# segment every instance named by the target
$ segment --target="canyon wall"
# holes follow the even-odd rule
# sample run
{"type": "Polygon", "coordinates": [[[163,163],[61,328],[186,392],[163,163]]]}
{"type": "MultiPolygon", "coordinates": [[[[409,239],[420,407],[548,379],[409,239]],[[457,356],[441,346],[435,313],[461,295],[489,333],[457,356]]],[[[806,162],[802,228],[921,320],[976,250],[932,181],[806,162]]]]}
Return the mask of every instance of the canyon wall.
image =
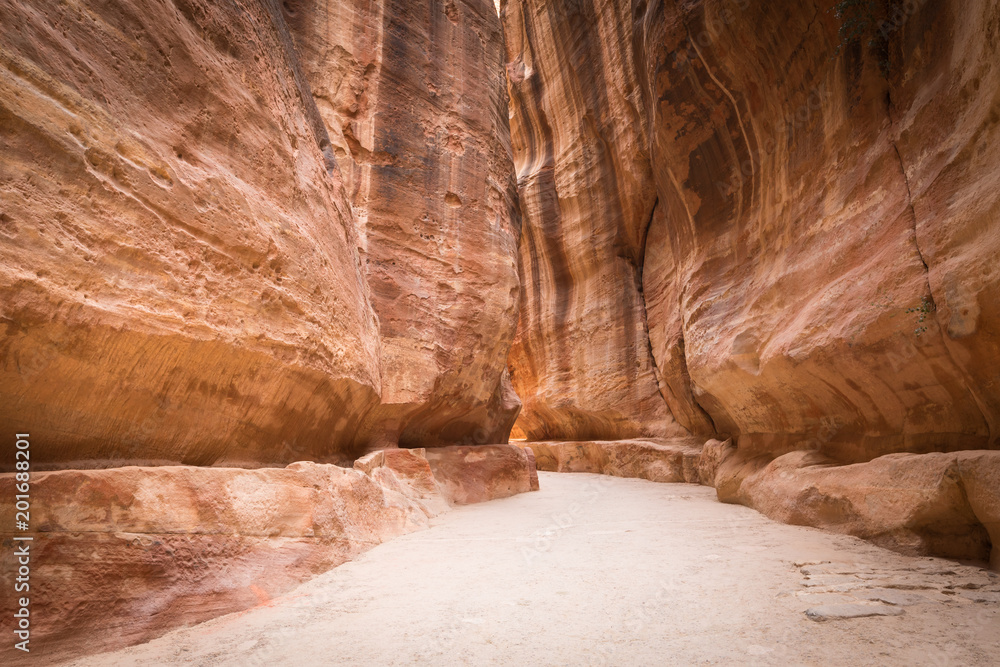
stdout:
{"type": "MultiPolygon", "coordinates": [[[[15,481],[13,447],[0,464],[0,493],[30,497],[30,517],[5,501],[0,516],[0,582],[11,591],[22,565],[14,547],[31,546],[31,649],[46,663],[148,640],[173,628],[257,605],[389,538],[422,527],[453,504],[474,503],[538,489],[533,457],[505,442],[520,408],[505,366],[516,325],[519,290],[516,255],[521,224],[510,147],[500,21],[490,0],[403,2],[132,0],[78,4],[0,1],[0,423],[5,435],[30,434],[30,470],[15,481]]],[[[14,619],[15,597],[3,596],[0,613],[14,619]]],[[[0,655],[10,663],[16,650],[9,644],[0,655]]]]}
{"type": "Polygon", "coordinates": [[[382,360],[382,404],[367,416],[359,437],[368,448],[399,444],[417,446],[462,442],[468,444],[505,442],[520,405],[505,374],[506,358],[517,319],[519,283],[515,259],[521,226],[509,142],[503,44],[498,17],[490,0],[449,0],[445,2],[314,2],[298,0],[283,5],[318,106],[345,177],[360,232],[360,250],[372,291],[372,302],[379,319],[382,360]]]}
{"type": "Polygon", "coordinates": [[[658,390],[656,371],[648,340],[641,273],[646,230],[657,200],[646,145],[647,116],[630,47],[632,36],[628,7],[622,3],[509,3],[503,8],[508,57],[507,72],[511,96],[511,129],[523,221],[519,261],[522,278],[521,316],[509,363],[514,387],[524,404],[517,433],[530,439],[610,439],[646,436],[678,435],[684,432],[671,415],[658,390]]]}
{"type": "Polygon", "coordinates": [[[227,3],[149,1],[114,3],[99,9],[42,2],[3,2],[0,26],[0,189],[3,197],[0,215],[0,303],[5,329],[0,345],[0,422],[7,433],[30,432],[35,440],[34,465],[84,466],[129,461],[201,464],[327,457],[349,449],[361,416],[379,401],[380,371],[376,320],[370,304],[350,208],[320,123],[279,19],[264,2],[243,9],[227,3]]]}
{"type": "Polygon", "coordinates": [[[504,443],[520,405],[507,380],[506,355],[517,321],[518,277],[515,257],[520,225],[511,163],[499,20],[489,0],[440,3],[212,2],[201,0],[124,0],[93,8],[38,2],[3,2],[0,26],[0,235],[0,314],[6,327],[0,345],[0,423],[7,431],[32,433],[36,467],[99,467],[128,463],[255,466],[305,460],[344,462],[378,446],[504,443]]]}
{"type": "MultiPolygon", "coordinates": [[[[512,103],[512,135],[524,216],[522,318],[509,365],[526,412],[518,424],[530,439],[601,439],[605,433],[581,436],[580,420],[597,419],[614,399],[613,382],[641,371],[647,378],[629,383],[647,397],[655,376],[662,402],[679,425],[696,435],[730,434],[744,454],[771,457],[804,448],[842,462],[865,461],[887,453],[997,448],[1000,411],[1000,269],[1000,194],[1000,74],[996,68],[1000,9],[996,2],[861,3],[857,14],[838,15],[834,1],[756,4],[738,0],[601,2],[557,0],[510,0],[503,8],[512,103]],[[586,328],[587,310],[574,306],[577,293],[590,290],[589,308],[627,308],[639,294],[635,313],[619,313],[599,333],[586,328]],[[610,273],[615,261],[633,265],[632,281],[624,287],[610,273]],[[595,355],[613,338],[615,351],[582,368],[577,359],[595,355]],[[557,410],[551,405],[554,386],[567,386],[557,410]],[[648,345],[653,364],[632,363],[648,345]],[[866,25],[864,33],[851,40],[850,28],[866,25]],[[634,338],[613,332],[623,326],[634,338]]],[[[632,418],[644,428],[619,429],[614,437],[633,437],[669,420],[658,407],[632,418]]]]}

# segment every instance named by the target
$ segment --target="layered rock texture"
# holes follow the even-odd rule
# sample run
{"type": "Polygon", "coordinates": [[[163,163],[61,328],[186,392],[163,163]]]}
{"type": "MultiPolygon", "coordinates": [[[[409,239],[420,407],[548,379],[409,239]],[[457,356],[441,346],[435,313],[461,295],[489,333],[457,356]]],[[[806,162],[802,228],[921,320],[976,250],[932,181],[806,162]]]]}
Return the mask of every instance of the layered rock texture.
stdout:
{"type": "Polygon", "coordinates": [[[497,15],[490,0],[449,0],[445,2],[320,2],[297,0],[284,3],[286,16],[346,185],[360,232],[360,253],[368,275],[374,309],[379,318],[382,379],[381,405],[368,415],[359,437],[368,448],[399,444],[411,446],[505,442],[520,405],[505,375],[506,358],[517,317],[519,282],[515,259],[520,227],[509,140],[503,46],[497,15]]]}
{"type": "Polygon", "coordinates": [[[518,283],[515,259],[519,225],[510,154],[499,20],[489,0],[434,3],[251,2],[248,6],[192,0],[124,0],[94,9],[41,2],[5,2],[0,23],[0,235],[0,314],[6,326],[0,345],[0,422],[8,431],[34,434],[36,467],[95,467],[129,462],[251,466],[300,460],[343,461],[380,446],[503,443],[520,406],[506,379],[506,356],[516,323],[518,283]]]}
{"type": "Polygon", "coordinates": [[[886,453],[997,448],[1000,411],[1000,310],[998,156],[1000,74],[996,56],[1000,11],[995,2],[838,3],[849,11],[840,17],[832,1],[793,3],[512,0],[504,6],[515,154],[524,219],[521,259],[524,280],[521,325],[510,363],[515,387],[526,407],[518,425],[529,439],[627,438],[660,430],[670,415],[692,434],[731,434],[744,451],[774,455],[807,447],[844,462],[864,461],[886,453]]]}
{"type": "Polygon", "coordinates": [[[35,435],[34,464],[90,465],[123,460],[199,464],[326,457],[348,448],[361,416],[379,401],[380,367],[376,323],[357,250],[357,233],[335,164],[323,153],[324,133],[278,16],[263,2],[243,8],[224,3],[158,2],[116,2],[99,10],[41,2],[4,2],[0,43],[0,189],[3,193],[0,298],[5,331],[0,346],[1,422],[6,430],[35,435]]]}
{"type": "MultiPolygon", "coordinates": [[[[171,629],[262,604],[308,578],[336,566],[394,536],[426,527],[429,519],[447,511],[452,502],[480,502],[529,490],[534,470],[523,451],[511,445],[488,446],[474,458],[462,447],[439,448],[430,461],[421,448],[378,451],[358,460],[352,468],[302,462],[279,468],[253,470],[183,466],[139,467],[38,473],[32,477],[32,524],[37,531],[31,544],[32,658],[45,661],[108,650],[148,640],[171,629]]],[[[17,569],[13,549],[4,549],[0,570],[0,583],[13,591],[17,569]]],[[[4,503],[0,512],[3,540],[9,543],[14,522],[14,504],[4,503]]],[[[0,476],[0,493],[12,498],[15,492],[12,474],[0,476]]],[[[0,611],[10,618],[16,609],[15,596],[4,595],[0,611]]],[[[8,660],[20,655],[7,643],[0,652],[8,660]]]]}
{"type": "Polygon", "coordinates": [[[521,320],[509,364],[524,410],[516,425],[543,469],[592,472],[715,485],[722,500],[747,504],[774,518],[855,534],[903,551],[987,560],[996,543],[996,484],[1000,438],[1000,270],[1000,73],[997,56],[1000,9],[996,2],[819,2],[510,0],[503,5],[514,151],[523,213],[521,320]]]}
{"type": "Polygon", "coordinates": [[[607,2],[584,13],[575,4],[510,2],[503,8],[508,54],[507,72],[511,93],[511,128],[523,220],[519,260],[523,284],[520,324],[510,358],[512,382],[524,405],[517,429],[528,439],[600,439],[676,435],[682,432],[658,392],[656,370],[648,342],[641,274],[644,237],[657,198],[645,149],[643,109],[637,105],[637,70],[633,57],[627,4],[607,2]]]}
{"type": "MultiPolygon", "coordinates": [[[[0,1],[0,404],[0,431],[31,434],[31,526],[34,544],[32,651],[51,659],[143,641],[175,626],[254,606],[390,537],[422,526],[453,503],[478,502],[538,488],[532,457],[505,442],[521,405],[510,386],[505,363],[517,322],[519,210],[511,155],[500,21],[490,0],[404,2],[120,0],[98,5],[0,1]]],[[[3,504],[3,585],[14,590],[13,504],[3,504]]],[[[13,498],[13,474],[0,475],[0,494],[13,498]]],[[[4,595],[3,614],[12,617],[14,600],[4,595]]],[[[0,460],[0,470],[13,470],[14,456],[0,460]]]]}
{"type": "MultiPolygon", "coordinates": [[[[99,635],[90,651],[140,641],[178,625],[257,604],[393,535],[420,527],[448,507],[537,489],[534,466],[713,485],[722,501],[747,504],[776,519],[857,535],[903,552],[1000,562],[1000,68],[1000,6],[994,1],[505,0],[498,16],[490,0],[225,0],[115,0],[104,4],[0,1],[0,431],[31,434],[32,504],[40,590],[35,631],[54,659],[78,650],[81,634],[99,635]],[[523,448],[505,444],[513,428],[523,448]]],[[[5,548],[1,584],[11,587],[12,549],[5,548]]],[[[12,508],[4,504],[0,530],[12,530],[12,508]]],[[[3,474],[0,495],[12,497],[12,475],[3,474]]]]}

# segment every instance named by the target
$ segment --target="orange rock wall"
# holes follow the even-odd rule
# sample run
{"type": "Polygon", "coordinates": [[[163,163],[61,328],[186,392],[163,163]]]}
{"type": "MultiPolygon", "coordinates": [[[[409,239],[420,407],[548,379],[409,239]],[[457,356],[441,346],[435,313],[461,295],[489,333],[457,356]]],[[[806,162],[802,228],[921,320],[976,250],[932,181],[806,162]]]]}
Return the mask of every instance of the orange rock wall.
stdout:
{"type": "Polygon", "coordinates": [[[228,3],[142,0],[93,7],[45,2],[2,2],[0,13],[0,312],[5,328],[0,343],[0,424],[6,432],[30,432],[37,444],[32,452],[35,465],[87,465],[91,462],[268,462],[332,456],[349,448],[361,416],[379,401],[380,375],[377,327],[356,245],[357,233],[336,166],[323,151],[324,135],[281,22],[267,2],[251,3],[245,10],[228,3]]]}
{"type": "Polygon", "coordinates": [[[0,2],[0,313],[0,427],[34,437],[33,462],[38,467],[102,467],[128,463],[256,466],[307,460],[344,462],[378,446],[504,443],[520,405],[506,378],[506,356],[517,320],[519,219],[511,164],[499,20],[489,0],[414,3],[254,2],[239,4],[189,0],[118,0],[96,8],[45,2],[0,2]]]}
{"type": "Polygon", "coordinates": [[[299,1],[285,2],[285,11],[317,103],[343,171],[359,230],[359,249],[372,291],[372,304],[379,319],[382,360],[382,405],[367,416],[360,438],[368,448],[391,445],[479,444],[505,442],[520,405],[505,376],[506,358],[517,319],[519,281],[515,259],[520,228],[507,119],[507,97],[503,71],[503,46],[498,17],[491,0],[348,2],[299,1]]]}
{"type": "MultiPolygon", "coordinates": [[[[512,94],[512,133],[524,212],[522,261],[527,263],[520,338],[510,358],[515,385],[525,405],[524,431],[530,437],[579,438],[574,413],[599,414],[594,406],[614,395],[604,387],[633,371],[629,363],[573,365],[602,342],[572,318],[553,320],[545,312],[579,313],[563,286],[583,284],[576,275],[614,286],[602,251],[635,258],[660,393],[676,421],[695,434],[731,434],[747,454],[812,449],[841,461],[862,461],[895,451],[925,452],[998,447],[1000,408],[1000,276],[995,259],[999,254],[1000,73],[996,66],[1000,8],[988,1],[888,3],[883,32],[843,46],[833,2],[749,3],[738,0],[599,2],[510,0],[503,9],[512,94]],[[562,416],[539,409],[549,420],[538,429],[529,412],[548,401],[556,384],[566,387],[562,416]],[[620,182],[630,182],[628,198],[643,214],[622,215],[620,182]],[[539,253],[530,239],[569,250],[539,253]],[[580,219],[588,223],[587,243],[576,243],[580,219]],[[556,183],[540,196],[539,178],[556,183]]],[[[592,309],[631,301],[616,285],[616,299],[591,298],[592,309]]],[[[614,352],[644,347],[620,337],[614,352]]],[[[626,325],[643,329],[640,317],[624,317],[626,325]]]]}
{"type": "Polygon", "coordinates": [[[523,284],[520,323],[509,361],[514,388],[525,406],[516,426],[528,440],[561,439],[608,439],[682,434],[660,394],[647,331],[641,272],[646,230],[657,199],[646,148],[647,121],[631,47],[632,36],[626,3],[556,3],[528,1],[506,3],[503,9],[511,100],[510,120],[523,222],[519,259],[523,284]]]}

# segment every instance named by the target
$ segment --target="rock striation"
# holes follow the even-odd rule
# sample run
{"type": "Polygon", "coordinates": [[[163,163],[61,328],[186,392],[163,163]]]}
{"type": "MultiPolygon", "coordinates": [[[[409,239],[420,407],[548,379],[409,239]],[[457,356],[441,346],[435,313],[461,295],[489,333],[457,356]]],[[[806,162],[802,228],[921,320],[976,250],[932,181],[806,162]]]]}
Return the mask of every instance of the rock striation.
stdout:
{"type": "MultiPolygon", "coordinates": [[[[139,642],[178,626],[254,606],[396,534],[416,529],[454,503],[478,502],[538,488],[533,459],[505,442],[521,405],[510,385],[505,359],[516,328],[519,291],[516,253],[521,224],[510,147],[500,21],[490,0],[343,2],[164,0],[117,0],[97,6],[0,0],[0,380],[0,424],[7,433],[31,433],[32,529],[37,530],[33,637],[53,661],[87,650],[98,651],[139,642]]],[[[13,588],[12,507],[4,504],[1,580],[13,588]]],[[[13,475],[0,473],[0,493],[12,497],[13,475]]],[[[13,469],[12,457],[0,461],[0,472],[13,469]]]]}
{"type": "Polygon", "coordinates": [[[521,406],[506,377],[506,358],[517,320],[519,280],[515,258],[521,226],[508,129],[503,44],[498,18],[491,0],[324,2],[292,0],[283,5],[302,65],[343,174],[357,223],[359,249],[371,289],[372,305],[378,317],[381,355],[381,405],[367,415],[358,440],[365,447],[504,443],[521,406]]]}
{"type": "MultiPolygon", "coordinates": [[[[489,1],[115,0],[97,6],[0,1],[0,428],[32,434],[32,524],[38,528],[39,638],[55,661],[76,651],[85,632],[96,651],[144,640],[177,626],[258,604],[394,535],[421,527],[449,507],[538,489],[535,467],[713,485],[721,501],[746,504],[777,520],[857,535],[901,552],[1000,562],[1000,150],[1000,5],[990,0],[887,2],[696,0],[505,0],[498,15],[489,1]]],[[[816,619],[858,615],[851,607],[817,610],[816,619]]],[[[4,548],[0,578],[10,586],[11,550],[4,548]]],[[[11,496],[12,475],[0,473],[0,493],[11,496]]],[[[0,530],[10,530],[12,507],[3,505],[0,530]]]]}
{"type": "Polygon", "coordinates": [[[507,2],[503,10],[511,103],[510,122],[523,221],[519,260],[522,282],[520,326],[510,354],[511,382],[524,404],[517,433],[531,440],[606,440],[683,434],[660,394],[646,327],[646,309],[642,295],[642,263],[646,229],[657,200],[646,149],[646,109],[642,106],[627,3],[507,2]]]}
{"type": "Polygon", "coordinates": [[[371,308],[350,205],[279,14],[265,1],[239,6],[186,0],[177,2],[119,1],[98,9],[41,2],[4,2],[0,24],[0,312],[5,327],[0,342],[0,422],[7,432],[32,432],[34,465],[89,467],[122,463],[237,464],[335,458],[349,451],[362,416],[378,403],[381,380],[376,318],[371,308]]]}
{"type": "Polygon", "coordinates": [[[245,6],[196,0],[118,0],[100,8],[5,2],[0,29],[0,313],[6,327],[0,341],[0,423],[10,432],[32,432],[36,467],[83,468],[131,464],[275,465],[304,459],[343,463],[379,447],[504,443],[520,406],[507,378],[506,359],[517,321],[519,283],[515,258],[520,226],[511,160],[500,22],[490,1],[341,3],[256,0],[245,6]]]}
{"type": "Polygon", "coordinates": [[[771,455],[810,448],[841,462],[861,462],[889,453],[997,448],[997,385],[1000,277],[993,260],[1000,250],[996,221],[1000,212],[996,51],[1000,12],[994,2],[855,3],[840,17],[832,0],[757,4],[730,0],[597,2],[510,0],[503,9],[512,104],[512,136],[524,214],[522,324],[510,359],[515,387],[526,407],[520,425],[528,439],[591,439],[577,428],[616,400],[615,380],[649,397],[653,376],[674,420],[694,435],[731,435],[744,452],[771,455]],[[594,310],[632,306],[646,318],[615,311],[599,332],[582,324],[594,310]],[[853,41],[844,22],[868,18],[869,31],[853,41]],[[653,364],[621,358],[648,345],[653,364]],[[611,277],[621,264],[632,264],[632,281],[611,277]]]}

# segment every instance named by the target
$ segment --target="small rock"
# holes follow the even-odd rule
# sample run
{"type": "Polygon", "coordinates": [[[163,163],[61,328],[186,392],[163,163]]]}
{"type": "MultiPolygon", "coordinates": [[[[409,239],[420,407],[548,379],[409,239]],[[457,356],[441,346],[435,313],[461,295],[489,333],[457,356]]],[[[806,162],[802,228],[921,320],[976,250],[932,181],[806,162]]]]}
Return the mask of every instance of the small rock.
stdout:
{"type": "Polygon", "coordinates": [[[898,616],[905,613],[901,608],[884,605],[844,604],[833,604],[814,607],[805,611],[806,616],[812,620],[819,622],[834,620],[858,618],[876,616],[898,616]]]}

